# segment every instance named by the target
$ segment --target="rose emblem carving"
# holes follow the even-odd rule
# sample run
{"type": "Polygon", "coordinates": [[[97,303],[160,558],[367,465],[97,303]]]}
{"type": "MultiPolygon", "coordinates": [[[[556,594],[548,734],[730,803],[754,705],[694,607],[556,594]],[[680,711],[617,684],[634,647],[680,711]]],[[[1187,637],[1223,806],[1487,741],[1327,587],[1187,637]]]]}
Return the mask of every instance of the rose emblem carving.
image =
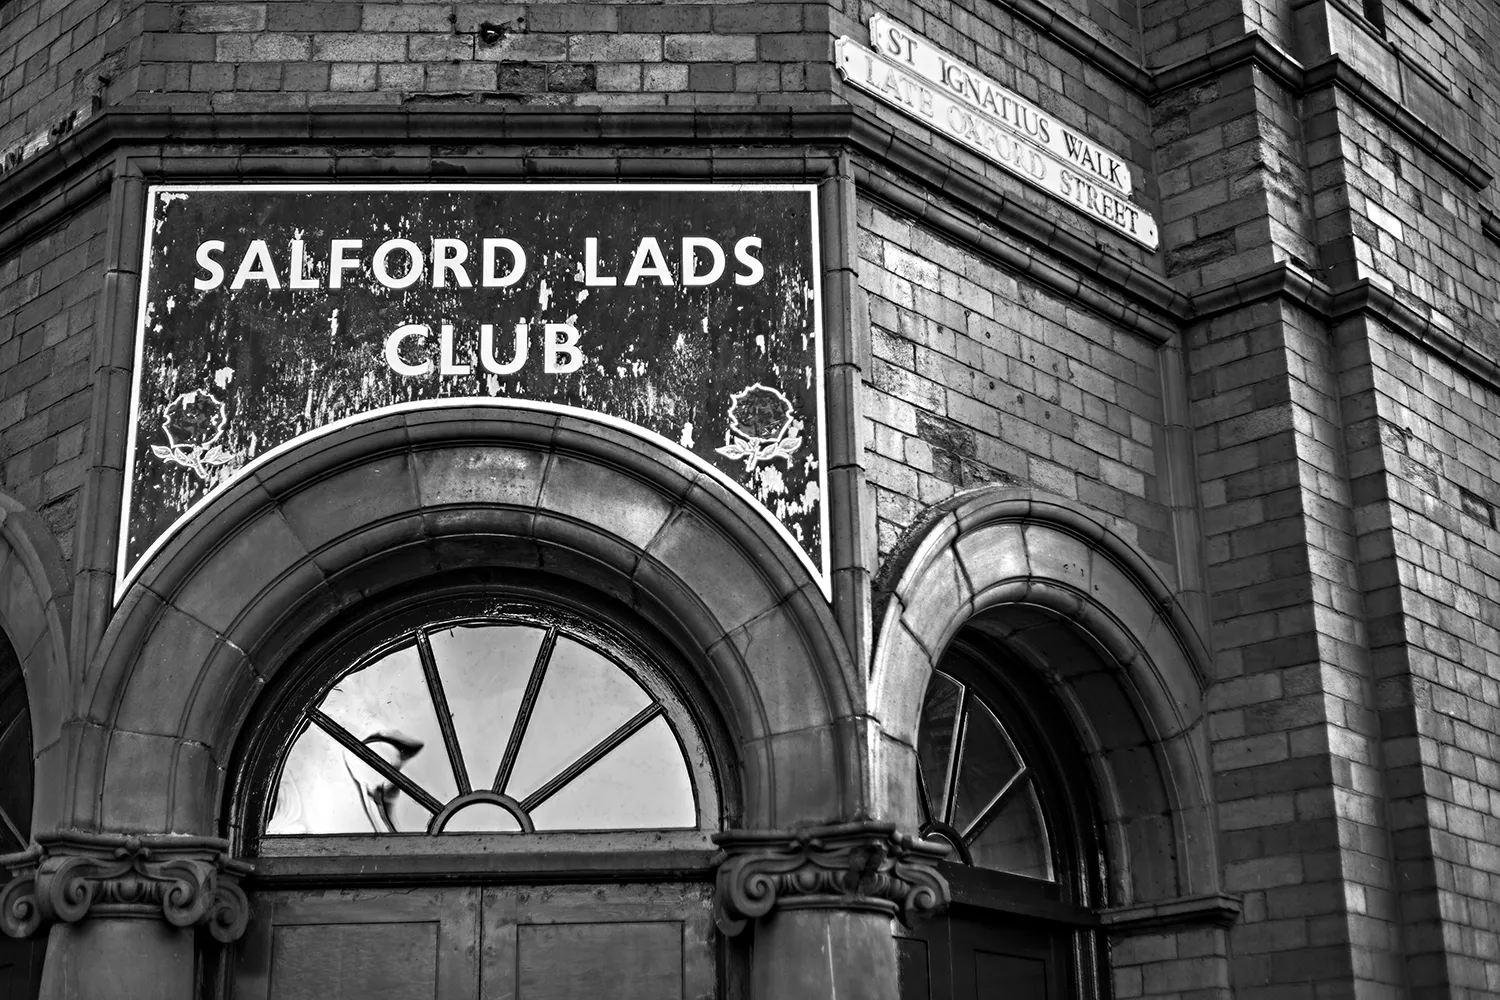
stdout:
{"type": "Polygon", "coordinates": [[[728,413],[729,423],[725,444],[714,451],[730,459],[745,459],[745,472],[752,472],[757,464],[779,457],[789,460],[801,444],[801,421],[794,418],[792,404],[778,389],[756,383],[731,395],[728,413]]]}
{"type": "Polygon", "coordinates": [[[227,420],[224,403],[207,390],[193,390],[180,395],[166,406],[161,424],[169,445],[152,445],[152,453],[159,459],[186,467],[204,481],[213,478],[216,469],[234,460],[237,456],[218,443],[222,437],[227,420]]]}

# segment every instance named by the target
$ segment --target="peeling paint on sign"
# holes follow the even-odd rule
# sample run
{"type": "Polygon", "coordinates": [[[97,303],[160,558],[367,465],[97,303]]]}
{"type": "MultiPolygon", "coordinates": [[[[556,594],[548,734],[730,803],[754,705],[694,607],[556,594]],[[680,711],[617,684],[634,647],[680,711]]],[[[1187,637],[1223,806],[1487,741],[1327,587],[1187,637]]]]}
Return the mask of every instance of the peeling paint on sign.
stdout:
{"type": "Polygon", "coordinates": [[[815,190],[807,185],[238,185],[151,188],[116,599],[146,559],[189,515],[267,453],[364,413],[444,400],[522,400],[590,411],[644,430],[751,498],[801,554],[827,591],[825,474],[815,190]]]}

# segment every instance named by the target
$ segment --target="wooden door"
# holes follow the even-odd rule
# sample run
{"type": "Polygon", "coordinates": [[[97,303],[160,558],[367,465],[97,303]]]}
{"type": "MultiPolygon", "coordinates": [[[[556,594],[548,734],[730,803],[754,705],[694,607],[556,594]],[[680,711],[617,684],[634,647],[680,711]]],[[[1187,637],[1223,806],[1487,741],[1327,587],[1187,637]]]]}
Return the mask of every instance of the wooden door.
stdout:
{"type": "Polygon", "coordinates": [[[0,934],[0,1000],[34,1000],[39,994],[42,963],[46,948],[46,935],[28,940],[15,940],[0,934]]]}
{"type": "Polygon", "coordinates": [[[612,1000],[708,1000],[715,995],[716,972],[711,914],[711,885],[704,883],[628,884],[274,891],[255,894],[252,923],[240,947],[233,1000],[612,1000]]]}
{"type": "Polygon", "coordinates": [[[897,937],[901,1000],[1065,1000],[1071,933],[1065,928],[1054,930],[1037,921],[970,912],[956,907],[957,912],[925,921],[906,937],[897,937]]]}

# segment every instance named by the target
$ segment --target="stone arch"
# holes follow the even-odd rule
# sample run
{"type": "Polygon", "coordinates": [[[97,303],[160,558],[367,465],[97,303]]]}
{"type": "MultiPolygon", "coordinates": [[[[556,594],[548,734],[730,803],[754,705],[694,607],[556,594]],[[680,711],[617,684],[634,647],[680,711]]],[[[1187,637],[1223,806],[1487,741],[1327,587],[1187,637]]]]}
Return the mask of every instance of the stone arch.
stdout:
{"type": "Polygon", "coordinates": [[[1203,641],[1168,587],[1132,546],[1089,514],[1058,499],[1010,489],[987,487],[957,495],[927,512],[883,567],[876,594],[878,631],[872,658],[870,709],[882,731],[881,754],[886,782],[876,793],[878,814],[903,826],[916,822],[915,740],[922,701],[931,672],[958,631],[966,626],[984,631],[1041,673],[1070,717],[1089,760],[1111,860],[1110,904],[1118,906],[1217,893],[1218,877],[1203,699],[1211,659],[1203,641]]]}
{"type": "Polygon", "coordinates": [[[71,618],[72,590],[70,573],[57,541],[41,516],[6,494],[0,493],[0,623],[20,662],[30,709],[32,744],[35,752],[58,742],[64,720],[69,717],[74,680],[68,640],[71,618]]]}
{"type": "Polygon", "coordinates": [[[85,702],[97,735],[80,750],[74,797],[52,823],[84,829],[207,835],[216,832],[228,759],[251,705],[274,675],[324,622],[375,594],[451,571],[514,567],[553,573],[596,588],[636,609],[682,651],[716,701],[738,759],[743,821],[747,827],[786,828],[851,818],[860,812],[858,764],[838,753],[853,718],[851,691],[856,669],[815,579],[747,500],[655,442],[580,414],[526,406],[457,403],[374,414],[294,447],[247,472],[159,550],[127,591],[99,648],[85,702]]]}

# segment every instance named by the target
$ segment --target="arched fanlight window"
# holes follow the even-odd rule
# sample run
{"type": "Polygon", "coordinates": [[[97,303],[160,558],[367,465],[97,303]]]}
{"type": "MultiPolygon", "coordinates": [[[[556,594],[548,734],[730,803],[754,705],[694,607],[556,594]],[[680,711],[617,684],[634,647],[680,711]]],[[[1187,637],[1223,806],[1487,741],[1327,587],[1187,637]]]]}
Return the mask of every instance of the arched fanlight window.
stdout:
{"type": "Polygon", "coordinates": [[[954,849],[955,861],[1050,882],[1055,878],[1049,834],[1036,787],[1036,775],[993,710],[972,686],[941,671],[934,671],[924,702],[918,740],[919,778],[925,822],[922,835],[948,842],[954,849]]]}
{"type": "Polygon", "coordinates": [[[699,786],[712,780],[690,761],[707,759],[681,701],[637,645],[598,621],[528,602],[510,602],[475,613],[418,616],[404,628],[383,630],[384,640],[362,652],[324,688],[298,724],[282,764],[263,829],[267,836],[337,834],[538,833],[552,831],[695,829],[701,826],[699,786]]]}

